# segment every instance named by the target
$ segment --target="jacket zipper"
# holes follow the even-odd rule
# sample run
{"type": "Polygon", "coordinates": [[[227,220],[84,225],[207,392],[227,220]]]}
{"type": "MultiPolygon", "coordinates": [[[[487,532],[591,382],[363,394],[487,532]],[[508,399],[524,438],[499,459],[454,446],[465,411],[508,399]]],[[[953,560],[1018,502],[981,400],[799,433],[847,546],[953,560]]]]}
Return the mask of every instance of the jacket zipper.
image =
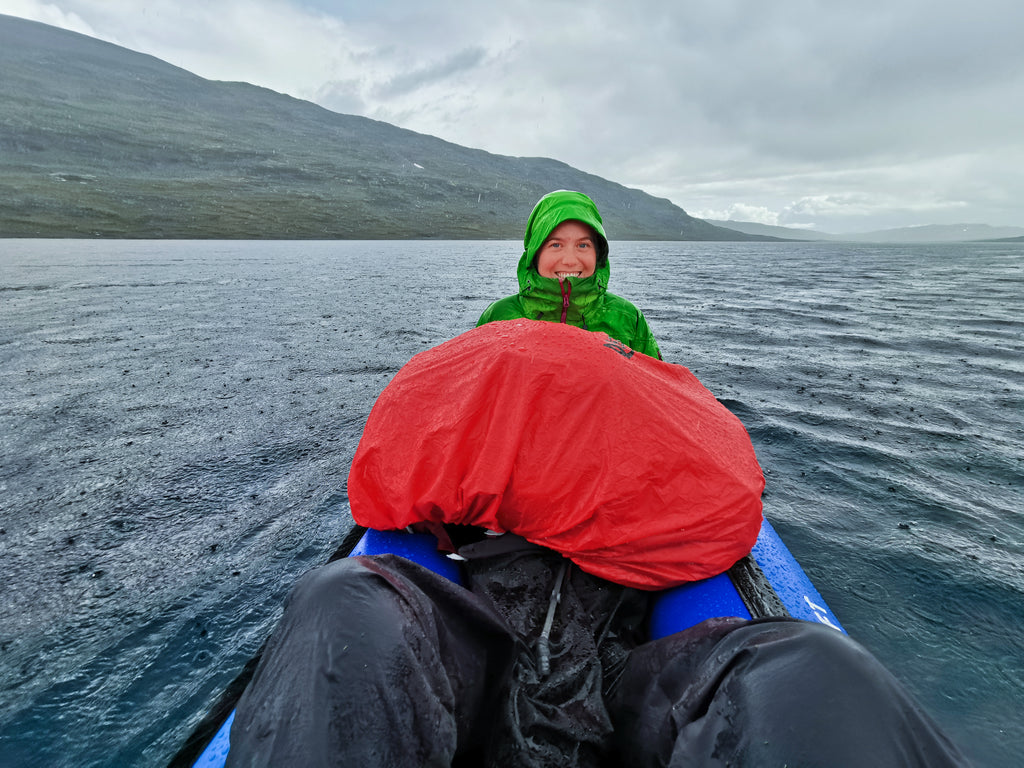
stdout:
{"type": "Polygon", "coordinates": [[[560,289],[562,296],[562,304],[561,323],[565,324],[567,320],[567,313],[570,303],[570,298],[572,290],[572,284],[567,279],[559,281],[560,289]]]}

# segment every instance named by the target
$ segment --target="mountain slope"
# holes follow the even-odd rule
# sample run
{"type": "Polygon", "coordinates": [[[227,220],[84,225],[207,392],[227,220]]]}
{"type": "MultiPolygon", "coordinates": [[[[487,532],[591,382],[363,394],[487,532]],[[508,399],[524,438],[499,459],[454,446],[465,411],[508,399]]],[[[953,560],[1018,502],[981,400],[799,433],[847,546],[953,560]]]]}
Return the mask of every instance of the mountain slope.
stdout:
{"type": "Polygon", "coordinates": [[[927,243],[993,241],[1010,242],[1024,240],[1024,229],[1017,227],[998,227],[982,224],[926,225],[839,235],[815,231],[753,223],[707,219],[708,223],[750,234],[770,236],[776,238],[802,241],[813,240],[882,243],[927,243]]]}
{"type": "Polygon", "coordinates": [[[671,203],[544,158],[514,158],[490,154],[365,118],[334,113],[313,104],[248,84],[209,81],[154,58],[64,30],[8,16],[0,19],[0,236],[95,237],[346,238],[519,238],[532,205],[543,193],[563,187],[587,191],[598,203],[612,239],[758,240],[762,238],[717,227],[690,216],[671,203]]]}
{"type": "Polygon", "coordinates": [[[838,236],[818,231],[793,228],[749,222],[740,222],[736,221],[707,219],[708,223],[718,226],[732,229],[749,234],[766,236],[775,238],[802,241],[831,240],[842,239],[838,236]]]}
{"type": "Polygon", "coordinates": [[[913,243],[964,242],[1021,236],[1024,232],[1021,227],[997,227],[985,224],[964,223],[947,225],[930,225],[900,228],[861,233],[847,236],[849,240],[902,243],[913,243]]]}

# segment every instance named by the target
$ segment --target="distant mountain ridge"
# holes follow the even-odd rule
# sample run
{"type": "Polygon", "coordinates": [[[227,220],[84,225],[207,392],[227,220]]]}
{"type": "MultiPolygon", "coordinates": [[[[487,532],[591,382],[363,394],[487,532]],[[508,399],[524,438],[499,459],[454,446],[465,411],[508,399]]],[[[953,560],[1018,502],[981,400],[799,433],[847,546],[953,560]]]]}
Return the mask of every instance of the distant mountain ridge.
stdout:
{"type": "Polygon", "coordinates": [[[839,236],[818,231],[741,221],[707,219],[708,223],[718,226],[754,235],[768,236],[781,239],[794,240],[828,240],[839,239],[839,236]]]}
{"type": "Polygon", "coordinates": [[[316,105],[248,84],[209,81],[160,60],[69,31],[0,14],[0,237],[337,238],[520,238],[531,207],[542,194],[561,187],[583,190],[597,201],[612,240],[762,240],[767,238],[718,227],[691,216],[674,204],[545,158],[513,158],[471,149],[366,118],[330,112],[316,105]]]}
{"type": "Polygon", "coordinates": [[[709,223],[747,233],[774,237],[779,239],[861,242],[913,243],[966,242],[996,240],[1013,242],[1024,239],[1024,227],[999,227],[983,224],[931,225],[899,228],[860,233],[840,234],[746,222],[708,219],[709,223]]]}
{"type": "Polygon", "coordinates": [[[1024,227],[998,227],[985,224],[960,223],[948,225],[931,225],[890,229],[845,236],[846,239],[894,242],[961,242],[1015,238],[1024,235],[1024,227]]]}

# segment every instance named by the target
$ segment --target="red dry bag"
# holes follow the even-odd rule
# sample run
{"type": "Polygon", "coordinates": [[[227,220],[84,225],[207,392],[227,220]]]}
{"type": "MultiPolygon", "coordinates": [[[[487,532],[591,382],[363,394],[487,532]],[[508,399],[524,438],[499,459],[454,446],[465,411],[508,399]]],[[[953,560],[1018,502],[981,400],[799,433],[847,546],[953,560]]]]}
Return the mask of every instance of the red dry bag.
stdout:
{"type": "Polygon", "coordinates": [[[418,522],[469,524],[516,534],[561,553],[592,574],[635,588],[659,589],[715,575],[727,569],[753,547],[760,529],[763,476],[744,426],[685,368],[637,353],[605,335],[560,324],[527,320],[488,323],[411,358],[382,392],[370,414],[347,481],[354,521],[376,529],[401,529],[418,522]]]}

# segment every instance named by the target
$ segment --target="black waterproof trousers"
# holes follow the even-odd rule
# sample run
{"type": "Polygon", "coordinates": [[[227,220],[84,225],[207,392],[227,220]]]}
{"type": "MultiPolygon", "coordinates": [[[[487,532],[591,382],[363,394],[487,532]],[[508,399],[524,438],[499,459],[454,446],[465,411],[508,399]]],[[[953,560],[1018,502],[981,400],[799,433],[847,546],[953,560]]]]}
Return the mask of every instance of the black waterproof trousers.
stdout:
{"type": "Polygon", "coordinates": [[[861,766],[871,768],[966,765],[966,761],[901,686],[869,653],[845,635],[825,626],[791,620],[714,619],[658,641],[638,642],[646,595],[589,576],[549,551],[534,549],[469,560],[469,589],[395,556],[345,558],[312,571],[300,581],[235,712],[228,766],[395,766],[595,766],[861,766]],[[550,671],[544,672],[540,637],[550,614],[550,671]]]}

